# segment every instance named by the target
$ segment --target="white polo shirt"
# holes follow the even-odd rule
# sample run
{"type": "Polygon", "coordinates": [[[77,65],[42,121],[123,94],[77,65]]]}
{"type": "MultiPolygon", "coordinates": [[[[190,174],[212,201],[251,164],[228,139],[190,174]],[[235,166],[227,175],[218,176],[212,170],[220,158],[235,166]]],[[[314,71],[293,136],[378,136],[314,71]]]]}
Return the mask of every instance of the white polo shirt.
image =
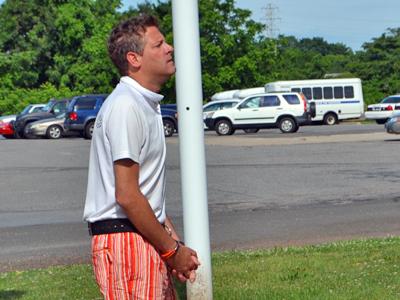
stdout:
{"type": "Polygon", "coordinates": [[[139,164],[139,186],[142,193],[148,200],[159,222],[164,224],[165,218],[165,167],[166,149],[162,118],[159,104],[163,96],[146,89],[129,77],[125,76],[121,78],[119,83],[103,104],[97,116],[92,139],[90,154],[87,193],[84,211],[84,220],[89,222],[117,218],[126,218],[125,214],[116,201],[115,194],[115,179],[113,162],[122,159],[131,159],[139,164]]]}

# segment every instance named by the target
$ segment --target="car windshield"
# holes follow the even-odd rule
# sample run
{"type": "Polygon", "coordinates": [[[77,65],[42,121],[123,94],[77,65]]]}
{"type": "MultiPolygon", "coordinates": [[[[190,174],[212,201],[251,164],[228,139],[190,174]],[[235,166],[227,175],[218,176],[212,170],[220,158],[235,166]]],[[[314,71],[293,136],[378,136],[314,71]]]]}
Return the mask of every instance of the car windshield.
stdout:
{"type": "Polygon", "coordinates": [[[32,106],[33,105],[29,105],[25,107],[21,113],[21,115],[27,114],[31,108],[32,106]]]}
{"type": "Polygon", "coordinates": [[[47,112],[49,112],[51,109],[53,103],[51,102],[47,103],[42,109],[42,111],[47,112]]]}
{"type": "Polygon", "coordinates": [[[400,103],[400,97],[388,97],[384,99],[383,99],[381,103],[400,103]]]}

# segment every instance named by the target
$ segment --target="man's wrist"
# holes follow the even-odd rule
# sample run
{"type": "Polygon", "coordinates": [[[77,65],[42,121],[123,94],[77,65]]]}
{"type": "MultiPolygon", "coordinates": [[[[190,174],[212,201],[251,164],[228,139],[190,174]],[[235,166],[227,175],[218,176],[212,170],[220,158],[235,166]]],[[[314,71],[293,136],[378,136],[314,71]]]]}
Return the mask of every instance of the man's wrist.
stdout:
{"type": "Polygon", "coordinates": [[[180,247],[181,243],[180,243],[177,241],[175,241],[175,247],[172,249],[160,254],[161,258],[165,260],[167,260],[177,254],[178,251],[180,247]]]}

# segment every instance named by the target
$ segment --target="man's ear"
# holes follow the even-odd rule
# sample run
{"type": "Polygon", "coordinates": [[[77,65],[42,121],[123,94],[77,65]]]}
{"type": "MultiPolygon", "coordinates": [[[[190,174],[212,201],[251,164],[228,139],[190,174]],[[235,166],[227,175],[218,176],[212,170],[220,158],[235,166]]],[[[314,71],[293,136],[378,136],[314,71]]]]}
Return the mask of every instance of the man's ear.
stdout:
{"type": "Polygon", "coordinates": [[[142,56],[139,54],[135,52],[129,52],[126,54],[126,58],[130,66],[132,66],[134,68],[140,68],[141,64],[141,60],[142,56]]]}

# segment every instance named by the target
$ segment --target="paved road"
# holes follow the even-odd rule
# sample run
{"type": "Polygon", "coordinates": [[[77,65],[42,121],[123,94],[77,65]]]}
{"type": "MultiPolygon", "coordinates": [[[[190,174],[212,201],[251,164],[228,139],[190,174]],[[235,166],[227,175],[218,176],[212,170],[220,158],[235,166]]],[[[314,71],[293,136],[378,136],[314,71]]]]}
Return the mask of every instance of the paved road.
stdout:
{"type": "MultiPolygon", "coordinates": [[[[400,233],[400,222],[398,217],[400,194],[398,152],[400,142],[399,137],[385,134],[380,125],[352,125],[302,127],[300,132],[289,136],[280,134],[277,130],[265,130],[256,135],[236,134],[230,137],[218,137],[212,132],[206,132],[207,167],[211,236],[213,249],[247,248],[320,242],[337,239],[365,236],[378,236],[400,233]]],[[[85,226],[81,221],[86,182],[89,141],[77,138],[56,141],[42,140],[0,140],[0,263],[0,271],[52,264],[88,261],[89,241],[85,226]]],[[[182,222],[180,188],[178,138],[174,137],[167,140],[168,155],[167,166],[167,192],[169,212],[176,219],[180,230],[182,222]]]]}

